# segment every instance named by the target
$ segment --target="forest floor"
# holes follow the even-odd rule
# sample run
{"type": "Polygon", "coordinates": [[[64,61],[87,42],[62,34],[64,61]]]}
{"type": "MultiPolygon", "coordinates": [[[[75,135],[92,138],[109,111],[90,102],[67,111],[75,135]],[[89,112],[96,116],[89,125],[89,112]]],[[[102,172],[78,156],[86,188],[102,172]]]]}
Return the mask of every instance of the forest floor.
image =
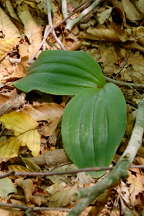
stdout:
{"type": "MultiPolygon", "coordinates": [[[[10,119],[8,128],[1,123],[0,135],[0,164],[1,173],[10,171],[12,173],[7,178],[0,178],[0,215],[7,216],[11,216],[32,215],[28,208],[22,208],[22,206],[33,207],[38,207],[39,209],[33,211],[33,215],[51,216],[64,216],[68,214],[67,209],[73,207],[77,204],[74,195],[79,189],[93,185],[102,178],[96,179],[84,173],[48,176],[14,176],[11,171],[30,172],[45,172],[49,171],[60,172],[71,170],[75,168],[69,161],[64,154],[63,149],[60,132],[60,120],[63,114],[64,109],[68,99],[66,96],[58,96],[46,94],[35,91],[26,94],[17,89],[13,86],[13,82],[27,75],[28,69],[43,50],[55,50],[59,49],[75,51],[76,50],[82,50],[90,54],[101,66],[106,79],[118,85],[124,94],[127,104],[128,116],[126,133],[122,141],[121,145],[118,149],[113,161],[113,166],[118,161],[129,141],[134,125],[137,106],[144,97],[144,0],[108,0],[94,1],[72,0],[63,1],[53,0],[50,8],[50,1],[40,0],[26,1],[28,0],[1,0],[0,5],[0,113],[1,117],[10,119]],[[35,135],[24,136],[26,140],[21,145],[17,140],[15,134],[22,124],[23,133],[34,128],[35,135]],[[40,152],[36,149],[34,143],[38,143],[40,147],[40,152]],[[21,116],[17,116],[17,111],[21,111],[21,116]],[[10,208],[6,208],[5,204],[11,204],[10,208]],[[52,208],[43,210],[41,207],[52,208]],[[29,147],[24,143],[30,143],[29,147]],[[14,123],[19,121],[19,125],[14,123]],[[97,5],[93,4],[97,1],[97,5]],[[18,209],[15,205],[19,205],[18,209]]],[[[137,168],[131,168],[127,179],[121,181],[113,187],[107,190],[94,202],[84,210],[81,216],[92,215],[109,216],[132,215],[138,216],[144,214],[144,176],[143,169],[137,168]]],[[[144,165],[144,147],[141,146],[133,163],[136,165],[144,165]]]]}

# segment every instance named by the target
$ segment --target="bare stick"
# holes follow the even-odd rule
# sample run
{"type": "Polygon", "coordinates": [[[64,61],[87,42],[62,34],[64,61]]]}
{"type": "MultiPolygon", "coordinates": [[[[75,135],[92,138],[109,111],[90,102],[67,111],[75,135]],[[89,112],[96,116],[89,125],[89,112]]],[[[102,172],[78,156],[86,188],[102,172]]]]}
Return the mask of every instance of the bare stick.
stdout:
{"type": "Polygon", "coordinates": [[[85,208],[101,194],[107,189],[111,187],[118,182],[123,178],[127,177],[128,173],[128,169],[131,163],[134,159],[137,152],[142,143],[142,139],[144,131],[144,98],[139,104],[136,116],[136,121],[130,140],[127,147],[125,151],[119,160],[117,164],[109,174],[109,175],[105,177],[102,181],[95,184],[94,186],[90,187],[80,190],[77,194],[77,199],[82,199],[78,204],[77,206],[72,209],[68,215],[69,216],[78,216],[84,209],[85,208]]]}
{"type": "Polygon", "coordinates": [[[129,157],[129,162],[131,163],[134,159],[136,155],[138,150],[140,147],[142,143],[142,141],[144,130],[144,98],[139,104],[139,105],[136,115],[136,121],[131,137],[128,145],[122,156],[123,157],[125,157],[127,154],[129,157]]]}
{"type": "Polygon", "coordinates": [[[63,211],[64,212],[65,211],[66,212],[70,210],[71,209],[65,208],[57,208],[43,207],[27,207],[29,206],[15,204],[5,203],[0,202],[0,207],[11,208],[15,208],[24,210],[35,211],[63,211]]]}
{"type": "MultiPolygon", "coordinates": [[[[75,174],[83,172],[95,172],[111,170],[114,168],[112,167],[98,167],[94,168],[85,168],[72,170],[68,171],[58,172],[23,172],[11,171],[4,173],[0,175],[0,179],[11,176],[19,176],[36,177],[36,176],[39,177],[51,176],[58,175],[62,175],[75,174]]],[[[133,166],[129,166],[129,168],[139,168],[144,169],[144,165],[131,165],[133,166]]]]}
{"type": "Polygon", "coordinates": [[[105,76],[106,80],[114,83],[118,85],[126,86],[138,88],[144,88],[144,84],[132,83],[130,83],[122,81],[115,80],[105,76]]]}
{"type": "Polygon", "coordinates": [[[68,16],[67,5],[67,0],[61,0],[62,9],[62,13],[65,20],[68,16]]]}
{"type": "Polygon", "coordinates": [[[48,21],[50,26],[52,30],[52,33],[56,41],[59,45],[61,49],[65,50],[65,47],[64,46],[57,36],[55,32],[55,31],[52,21],[52,11],[51,4],[51,0],[47,0],[47,4],[48,16],[48,21]]]}
{"type": "Polygon", "coordinates": [[[76,23],[77,23],[91,11],[97,6],[98,6],[98,4],[102,1],[100,0],[95,0],[88,8],[84,9],[78,17],[74,19],[68,21],[66,27],[66,29],[71,30],[76,23]]]}

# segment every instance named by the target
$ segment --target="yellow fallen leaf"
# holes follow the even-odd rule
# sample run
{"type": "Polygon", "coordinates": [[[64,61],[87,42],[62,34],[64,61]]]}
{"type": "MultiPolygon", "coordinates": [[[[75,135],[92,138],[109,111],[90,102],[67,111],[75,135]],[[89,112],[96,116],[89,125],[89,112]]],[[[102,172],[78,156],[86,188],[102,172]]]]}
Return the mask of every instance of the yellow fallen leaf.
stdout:
{"type": "Polygon", "coordinates": [[[34,130],[32,130],[28,131],[21,135],[17,137],[20,142],[22,146],[26,146],[32,151],[32,155],[35,156],[37,156],[39,154],[40,148],[40,135],[36,129],[34,130]]]}
{"type": "Polygon", "coordinates": [[[19,149],[20,145],[20,141],[16,139],[18,138],[15,137],[11,137],[11,138],[4,140],[6,141],[0,142],[0,160],[2,160],[6,158],[8,159],[11,158],[16,157],[18,154],[19,149]]]}
{"type": "Polygon", "coordinates": [[[36,129],[36,128],[38,125],[37,123],[30,115],[23,112],[12,112],[7,114],[6,114],[1,117],[0,116],[0,121],[4,124],[6,128],[12,130],[14,134],[15,137],[8,139],[0,144],[0,156],[3,156],[3,158],[7,157],[12,158],[10,157],[15,157],[18,155],[18,151],[20,146],[26,146],[32,151],[32,155],[36,157],[39,153],[40,149],[40,135],[36,129]]]}
{"type": "Polygon", "coordinates": [[[8,165],[8,170],[11,171],[11,170],[21,172],[28,172],[32,170],[30,170],[24,166],[20,165],[13,164],[15,165],[8,165]]]}
{"type": "Polygon", "coordinates": [[[13,112],[6,114],[1,117],[0,116],[0,121],[4,124],[6,128],[14,131],[14,135],[17,136],[22,134],[26,132],[27,131],[34,129],[38,126],[37,122],[34,120],[33,120],[31,116],[23,112],[13,112]]]}

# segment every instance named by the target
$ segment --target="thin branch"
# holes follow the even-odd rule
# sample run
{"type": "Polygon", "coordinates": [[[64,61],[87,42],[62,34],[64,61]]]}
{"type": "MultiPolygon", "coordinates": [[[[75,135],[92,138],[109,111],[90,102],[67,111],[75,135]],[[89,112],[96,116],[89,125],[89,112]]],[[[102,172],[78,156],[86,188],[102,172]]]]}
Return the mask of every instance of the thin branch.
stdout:
{"type": "Polygon", "coordinates": [[[136,122],[134,127],[133,130],[129,143],[127,147],[122,156],[122,157],[126,157],[124,156],[129,155],[129,159],[130,163],[133,161],[138,151],[138,150],[142,144],[142,140],[144,131],[144,98],[139,104],[138,109],[136,115],[136,122]]]}
{"type": "Polygon", "coordinates": [[[55,31],[52,21],[52,13],[51,0],[47,0],[47,5],[48,17],[48,21],[50,26],[52,30],[52,33],[56,41],[59,45],[61,49],[65,50],[65,47],[64,46],[57,36],[55,32],[55,31]]]}
{"type": "Polygon", "coordinates": [[[82,172],[91,172],[96,171],[94,172],[100,171],[104,171],[113,169],[110,167],[101,167],[99,168],[86,168],[73,170],[69,171],[59,172],[26,172],[10,171],[8,172],[0,175],[0,179],[3,178],[10,176],[27,176],[31,177],[38,176],[38,177],[43,176],[47,176],[60,175],[75,174],[82,172]]]}
{"type": "Polygon", "coordinates": [[[102,0],[95,0],[88,8],[84,9],[78,17],[74,19],[68,21],[66,27],[66,29],[71,30],[76,23],[80,22],[80,20],[84,17],[97,6],[98,6],[101,1],[102,0]]]}
{"type": "Polygon", "coordinates": [[[67,0],[61,0],[62,9],[62,13],[65,20],[68,16],[67,4],[67,0]]]}
{"type": "Polygon", "coordinates": [[[128,173],[128,169],[131,163],[134,159],[137,152],[142,143],[142,139],[144,131],[144,98],[139,105],[138,108],[136,116],[136,122],[132,133],[131,138],[125,151],[114,168],[113,169],[103,180],[95,184],[94,186],[83,189],[78,192],[77,193],[77,199],[82,199],[78,204],[77,206],[72,209],[68,215],[69,216],[78,216],[84,209],[85,208],[101,194],[107,189],[111,187],[117,183],[123,178],[127,177],[128,173]]]}
{"type": "Polygon", "coordinates": [[[106,76],[105,75],[106,80],[114,83],[118,85],[126,86],[138,88],[144,88],[144,84],[132,83],[125,82],[112,79],[106,76]]]}
{"type": "MultiPolygon", "coordinates": [[[[111,170],[114,168],[112,167],[101,167],[97,168],[86,168],[73,170],[60,172],[23,172],[11,171],[1,174],[0,175],[0,179],[11,176],[20,176],[35,177],[35,176],[39,177],[44,176],[42,177],[47,176],[62,175],[75,174],[83,172],[95,172],[111,170]]],[[[133,168],[137,168],[144,169],[144,165],[131,165],[133,166],[129,166],[129,169],[133,168]]]]}
{"type": "Polygon", "coordinates": [[[0,207],[11,208],[15,208],[24,210],[35,211],[61,211],[65,212],[63,211],[67,212],[71,210],[67,208],[57,208],[43,207],[30,207],[23,205],[14,204],[8,203],[4,203],[0,202],[0,207]]]}

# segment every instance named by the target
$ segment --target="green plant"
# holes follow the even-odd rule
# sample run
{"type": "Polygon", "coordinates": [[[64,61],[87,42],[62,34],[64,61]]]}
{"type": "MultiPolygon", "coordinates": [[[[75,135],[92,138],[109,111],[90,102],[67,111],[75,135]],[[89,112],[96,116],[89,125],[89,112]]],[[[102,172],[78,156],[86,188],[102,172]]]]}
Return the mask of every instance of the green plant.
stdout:
{"type": "Polygon", "coordinates": [[[30,68],[27,76],[14,83],[17,88],[27,92],[34,90],[38,90],[46,93],[62,95],[75,95],[68,104],[65,109],[62,121],[62,137],[64,145],[64,148],[70,159],[80,168],[102,166],[109,166],[124,134],[126,125],[126,105],[124,97],[120,89],[115,85],[111,83],[106,83],[100,67],[92,57],[85,53],[80,51],[67,51],[58,50],[54,51],[44,51],[30,68]]]}

